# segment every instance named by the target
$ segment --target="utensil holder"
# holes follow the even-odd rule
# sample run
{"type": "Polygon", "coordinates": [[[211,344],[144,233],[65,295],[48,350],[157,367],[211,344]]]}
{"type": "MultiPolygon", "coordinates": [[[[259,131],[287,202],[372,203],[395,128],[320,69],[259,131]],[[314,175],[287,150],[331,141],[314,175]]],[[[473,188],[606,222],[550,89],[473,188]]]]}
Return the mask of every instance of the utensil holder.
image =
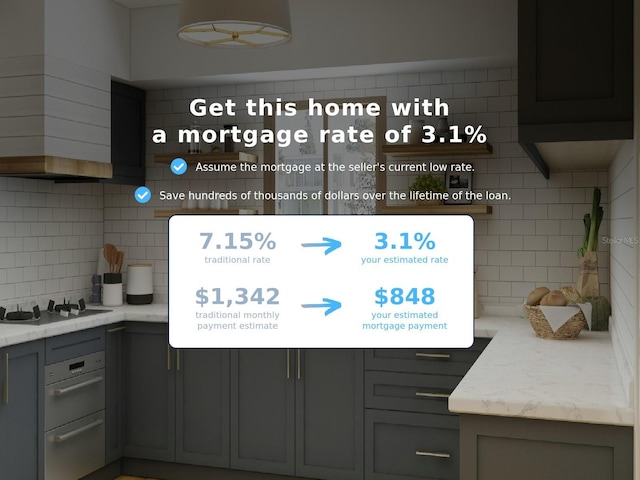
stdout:
{"type": "Polygon", "coordinates": [[[120,273],[104,273],[103,278],[103,293],[102,297],[104,306],[121,306],[123,303],[122,274],[120,273]]]}

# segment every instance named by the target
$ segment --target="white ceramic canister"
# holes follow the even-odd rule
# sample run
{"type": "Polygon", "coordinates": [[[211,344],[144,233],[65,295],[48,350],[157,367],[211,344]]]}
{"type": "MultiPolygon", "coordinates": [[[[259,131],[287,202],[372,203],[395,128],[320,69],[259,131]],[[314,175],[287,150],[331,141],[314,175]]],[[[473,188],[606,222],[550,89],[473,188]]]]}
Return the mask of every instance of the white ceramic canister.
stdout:
{"type": "Polygon", "coordinates": [[[102,304],[105,306],[119,306],[123,304],[122,273],[104,273],[103,277],[102,300],[102,304]]]}
{"type": "Polygon", "coordinates": [[[137,305],[151,304],[153,300],[153,277],[151,264],[129,264],[127,274],[127,291],[126,300],[128,304],[137,305]]]}

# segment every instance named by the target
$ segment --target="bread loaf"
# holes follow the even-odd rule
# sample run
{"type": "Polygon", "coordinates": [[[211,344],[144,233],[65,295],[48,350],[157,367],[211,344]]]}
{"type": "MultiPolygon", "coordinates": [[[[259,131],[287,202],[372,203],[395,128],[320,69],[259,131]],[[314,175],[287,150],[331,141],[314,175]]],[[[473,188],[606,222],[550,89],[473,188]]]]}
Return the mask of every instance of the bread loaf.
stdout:
{"type": "Polygon", "coordinates": [[[554,290],[545,295],[540,301],[540,305],[545,306],[567,306],[568,301],[563,292],[559,290],[554,290]]]}
{"type": "Polygon", "coordinates": [[[533,290],[527,297],[526,304],[531,306],[538,305],[543,297],[550,292],[547,287],[541,286],[543,287],[538,287],[533,290]]]}
{"type": "Polygon", "coordinates": [[[563,286],[560,290],[565,296],[570,303],[582,303],[583,301],[581,296],[577,290],[574,287],[570,286],[563,286]]]}

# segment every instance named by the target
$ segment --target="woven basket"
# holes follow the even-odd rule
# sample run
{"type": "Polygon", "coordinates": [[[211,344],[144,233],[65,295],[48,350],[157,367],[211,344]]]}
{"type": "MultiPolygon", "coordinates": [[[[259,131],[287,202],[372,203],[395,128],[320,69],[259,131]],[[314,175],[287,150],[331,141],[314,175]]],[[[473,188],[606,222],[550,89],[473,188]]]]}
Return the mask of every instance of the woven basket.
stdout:
{"type": "Polygon", "coordinates": [[[536,336],[540,338],[562,340],[573,339],[577,338],[582,329],[586,326],[586,320],[581,309],[554,332],[553,332],[545,316],[539,306],[533,306],[525,305],[525,309],[530,323],[535,332],[536,336]]]}

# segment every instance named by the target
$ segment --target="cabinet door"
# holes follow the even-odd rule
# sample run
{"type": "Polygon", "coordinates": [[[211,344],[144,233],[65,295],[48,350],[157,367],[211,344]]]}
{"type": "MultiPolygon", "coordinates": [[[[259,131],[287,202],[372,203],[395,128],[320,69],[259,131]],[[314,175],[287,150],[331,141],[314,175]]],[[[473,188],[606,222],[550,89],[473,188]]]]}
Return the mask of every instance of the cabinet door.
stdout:
{"type": "Polygon", "coordinates": [[[190,349],[177,351],[176,374],[176,461],[180,463],[229,468],[229,349],[190,349]]]}
{"type": "Polygon", "coordinates": [[[165,461],[175,461],[175,353],[169,348],[167,324],[159,324],[129,323],[125,335],[125,435],[124,455],[131,457],[165,461]]]}
{"type": "Polygon", "coordinates": [[[137,186],[145,184],[145,91],[128,85],[115,82],[111,82],[111,160],[113,171],[113,178],[104,182],[133,185],[137,186]]]}
{"type": "Polygon", "coordinates": [[[527,142],[620,139],[633,137],[633,0],[518,0],[518,71],[519,142],[527,142]]]}
{"type": "Polygon", "coordinates": [[[124,334],[125,324],[117,324],[106,327],[105,356],[105,443],[106,449],[105,453],[106,465],[116,460],[123,456],[124,426],[124,349],[125,338],[124,334]]]}
{"type": "Polygon", "coordinates": [[[363,435],[364,408],[363,387],[364,355],[362,350],[346,349],[309,349],[296,351],[296,476],[336,480],[350,480],[363,478],[363,435]]]}
{"type": "Polygon", "coordinates": [[[460,480],[537,480],[541,479],[550,480],[579,479],[584,480],[633,480],[633,428],[629,426],[606,425],[483,415],[460,415],[460,447],[461,451],[460,480]]]}
{"type": "Polygon", "coordinates": [[[367,480],[409,480],[417,478],[435,480],[459,480],[459,423],[457,415],[437,415],[376,410],[367,410],[365,425],[366,452],[365,456],[366,476],[367,480]]]}
{"type": "Polygon", "coordinates": [[[13,480],[42,480],[44,476],[44,451],[43,447],[44,431],[44,341],[37,341],[5,348],[0,351],[0,477],[13,480]]]}
{"type": "Polygon", "coordinates": [[[294,350],[272,349],[245,349],[231,351],[231,468],[289,475],[294,475],[294,370],[292,360],[294,350]]]}

